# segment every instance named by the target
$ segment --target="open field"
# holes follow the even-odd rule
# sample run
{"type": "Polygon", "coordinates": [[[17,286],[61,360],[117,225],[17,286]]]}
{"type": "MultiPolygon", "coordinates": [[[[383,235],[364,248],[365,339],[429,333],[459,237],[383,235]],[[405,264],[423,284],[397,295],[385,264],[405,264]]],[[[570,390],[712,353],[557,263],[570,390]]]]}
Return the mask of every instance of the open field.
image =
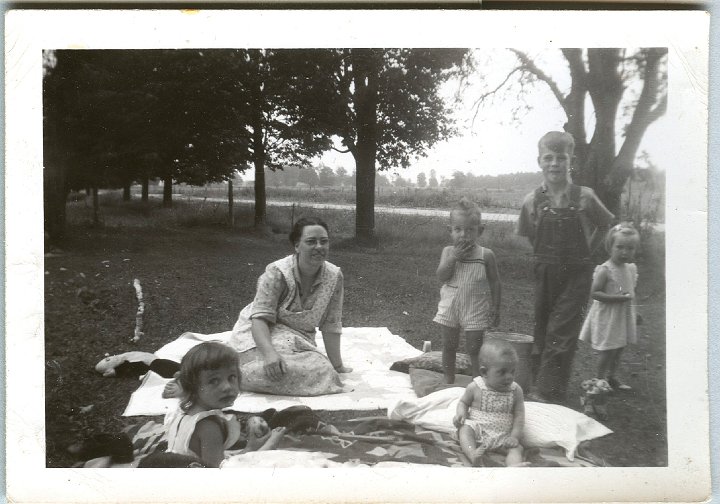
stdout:
{"type": "MultiPolygon", "coordinates": [[[[171,210],[136,202],[122,203],[116,194],[101,200],[103,226],[92,227],[92,210],[82,202],[68,204],[69,235],[45,261],[45,315],[47,464],[52,467],[68,467],[74,460],[65,450],[70,443],[89,432],[112,431],[146,419],[119,417],[138,381],[102,378],[92,368],[106,353],[115,354],[131,350],[153,351],[185,331],[212,333],[230,329],[240,309],[253,298],[256,279],[268,263],[292,251],[285,235],[290,226],[289,209],[269,208],[269,230],[257,233],[249,228],[252,218],[247,209],[238,208],[235,229],[226,228],[226,207],[208,203],[179,203],[171,210]],[[130,343],[135,321],[134,277],[141,281],[146,302],[145,337],[136,344],[130,343]],[[92,405],[84,414],[79,408],[92,405]]],[[[438,285],[433,275],[442,246],[447,242],[446,221],[441,218],[389,215],[376,217],[376,229],[382,245],[376,249],[359,249],[351,241],[355,216],[350,212],[326,212],[322,214],[331,227],[333,244],[331,261],[343,268],[346,285],[344,320],[345,326],[386,326],[419,349],[425,339],[440,349],[440,333],[431,321],[437,305],[438,285]]],[[[639,304],[645,323],[640,328],[639,344],[625,352],[622,378],[634,387],[632,392],[619,394],[612,399],[609,426],[616,433],[591,443],[590,450],[614,466],[662,466],[667,464],[665,377],[665,340],[664,235],[651,234],[638,261],[640,270],[639,304]]],[[[480,242],[494,249],[498,257],[504,295],[500,330],[532,333],[532,264],[528,244],[514,235],[508,223],[490,223],[480,242]]],[[[581,346],[576,357],[568,406],[579,410],[579,382],[594,375],[595,359],[588,347],[581,346]]],[[[344,414],[321,412],[329,421],[344,414]]],[[[295,208],[295,219],[304,210],[295,208]]]]}

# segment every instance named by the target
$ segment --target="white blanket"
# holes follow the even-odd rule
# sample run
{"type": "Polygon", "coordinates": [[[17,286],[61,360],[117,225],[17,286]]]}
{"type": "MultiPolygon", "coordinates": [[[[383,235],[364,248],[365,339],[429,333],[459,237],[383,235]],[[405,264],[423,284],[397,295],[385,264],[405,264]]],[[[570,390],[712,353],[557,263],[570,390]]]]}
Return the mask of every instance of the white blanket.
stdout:
{"type": "MultiPolygon", "coordinates": [[[[566,407],[559,405],[525,401],[525,422],[521,441],[523,446],[541,448],[558,446],[565,449],[567,460],[573,461],[576,449],[581,442],[610,434],[614,432],[588,416],[566,407]]],[[[453,434],[456,430],[452,423],[460,397],[465,392],[463,388],[453,387],[432,393],[421,398],[402,399],[388,409],[388,417],[397,420],[404,420],[428,429],[453,434]]]]}
{"type": "MultiPolygon", "coordinates": [[[[342,351],[344,364],[353,368],[353,372],[341,375],[346,392],[324,396],[308,397],[265,395],[242,391],[233,405],[233,410],[254,413],[262,412],[270,407],[279,410],[295,405],[305,405],[317,410],[370,410],[387,408],[401,400],[415,397],[408,374],[388,370],[394,361],[417,356],[422,352],[411,346],[400,337],[391,333],[387,328],[344,328],[342,336],[342,351]]],[[[162,415],[177,408],[178,399],[162,399],[161,393],[168,380],[150,371],[144,378],[140,386],[132,395],[123,416],[147,416],[162,415]]],[[[229,341],[230,331],[208,335],[186,333],[159,349],[156,353],[157,357],[179,362],[188,350],[202,341],[229,341]]],[[[322,337],[318,334],[316,339],[319,349],[324,352],[322,337]]]]}

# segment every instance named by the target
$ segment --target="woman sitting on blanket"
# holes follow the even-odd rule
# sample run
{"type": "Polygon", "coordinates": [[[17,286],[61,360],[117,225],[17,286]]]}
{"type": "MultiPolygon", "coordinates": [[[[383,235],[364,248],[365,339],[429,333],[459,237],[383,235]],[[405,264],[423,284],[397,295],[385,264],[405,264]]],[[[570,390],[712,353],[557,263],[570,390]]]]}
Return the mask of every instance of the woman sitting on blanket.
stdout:
{"type": "MultiPolygon", "coordinates": [[[[254,301],[242,310],[232,332],[229,344],[238,352],[243,379],[240,390],[279,395],[315,396],[342,392],[342,384],[338,373],[350,373],[352,369],[343,365],[340,346],[343,300],[343,278],[340,268],[326,261],[329,251],[328,224],[317,218],[299,218],[288,237],[295,248],[295,253],[268,265],[258,281],[254,301]],[[316,327],[322,332],[327,357],[318,350],[315,341],[316,327]]],[[[181,397],[182,387],[175,378],[164,388],[163,397],[181,397]]]]}
{"type": "Polygon", "coordinates": [[[341,392],[342,386],[338,373],[349,373],[352,369],[343,365],[340,346],[343,302],[343,278],[340,268],[328,262],[329,241],[327,224],[318,218],[302,218],[295,223],[289,237],[296,253],[269,264],[259,279],[254,301],[242,310],[232,332],[230,343],[239,353],[243,379],[242,390],[283,395],[313,396],[341,392]],[[315,341],[316,327],[322,332],[327,357],[318,351],[315,341]]]}

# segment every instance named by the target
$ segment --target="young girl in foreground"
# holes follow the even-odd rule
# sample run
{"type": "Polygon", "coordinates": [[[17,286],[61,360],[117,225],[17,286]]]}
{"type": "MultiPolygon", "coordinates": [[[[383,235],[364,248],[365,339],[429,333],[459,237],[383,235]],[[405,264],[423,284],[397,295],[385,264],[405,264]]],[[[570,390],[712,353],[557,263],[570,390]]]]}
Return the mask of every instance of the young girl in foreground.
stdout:
{"type": "Polygon", "coordinates": [[[446,383],[455,383],[456,358],[460,329],[465,330],[466,350],[470,357],[473,376],[478,376],[479,370],[478,353],[482,344],[485,329],[499,325],[499,313],[501,298],[501,288],[495,256],[491,250],[475,243],[484,230],[481,224],[481,213],[479,207],[463,197],[450,212],[450,231],[453,244],[443,249],[436,274],[442,284],[437,314],[433,321],[441,325],[443,348],[442,352],[443,368],[446,383]]]}
{"type": "MultiPolygon", "coordinates": [[[[240,424],[233,414],[224,415],[222,409],[231,406],[238,395],[241,376],[237,353],[230,347],[218,342],[204,342],[189,350],[182,360],[178,377],[183,396],[180,403],[180,409],[168,422],[168,452],[198,457],[207,467],[218,467],[224,458],[224,451],[232,448],[241,438],[240,424]]],[[[246,451],[271,449],[277,446],[284,433],[285,428],[278,428],[256,440],[248,439],[246,451]]]]}
{"type": "Polygon", "coordinates": [[[596,267],[594,273],[591,294],[593,301],[580,334],[580,340],[591,342],[592,348],[599,352],[598,378],[607,380],[610,386],[616,390],[631,390],[629,386],[622,383],[617,379],[616,374],[622,351],[630,343],[636,343],[636,312],[633,302],[637,280],[637,266],[632,262],[640,241],[639,234],[630,224],[622,223],[610,229],[605,240],[605,245],[611,259],[596,267]]]}
{"type": "Polygon", "coordinates": [[[458,435],[462,450],[475,466],[486,451],[507,451],[506,466],[523,466],[523,450],[519,440],[523,429],[525,412],[522,388],[514,380],[518,357],[514,349],[506,341],[490,340],[484,343],[479,352],[480,362],[480,376],[475,378],[468,386],[458,404],[453,423],[458,429],[458,435]]]}

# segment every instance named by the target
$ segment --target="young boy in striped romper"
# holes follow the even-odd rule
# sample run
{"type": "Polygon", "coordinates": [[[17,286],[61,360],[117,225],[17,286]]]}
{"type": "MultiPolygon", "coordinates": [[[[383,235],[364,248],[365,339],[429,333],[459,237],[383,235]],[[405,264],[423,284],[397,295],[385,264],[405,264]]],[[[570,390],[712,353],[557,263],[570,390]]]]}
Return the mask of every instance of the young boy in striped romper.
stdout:
{"type": "Polygon", "coordinates": [[[473,376],[480,376],[479,351],[482,344],[485,330],[498,325],[500,318],[501,287],[495,255],[490,249],[483,247],[475,243],[485,228],[481,225],[481,214],[479,206],[463,197],[450,212],[450,232],[453,244],[443,249],[436,275],[443,284],[440,291],[440,300],[437,313],[433,321],[441,325],[443,347],[442,354],[444,375],[446,383],[455,383],[456,355],[461,328],[465,332],[466,350],[470,357],[473,376]]]}

